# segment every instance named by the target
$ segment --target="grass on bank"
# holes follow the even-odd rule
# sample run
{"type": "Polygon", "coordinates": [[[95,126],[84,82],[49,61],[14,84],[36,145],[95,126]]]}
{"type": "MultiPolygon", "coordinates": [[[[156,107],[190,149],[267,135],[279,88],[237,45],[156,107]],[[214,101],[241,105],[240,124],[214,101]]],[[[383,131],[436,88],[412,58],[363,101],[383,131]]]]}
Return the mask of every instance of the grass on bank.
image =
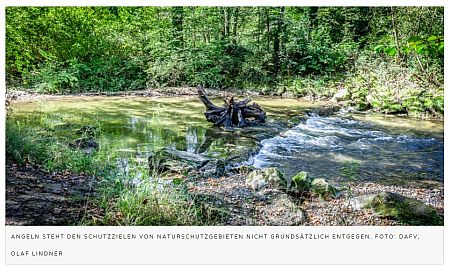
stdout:
{"type": "Polygon", "coordinates": [[[24,125],[10,117],[6,120],[6,161],[24,165],[31,165],[48,172],[58,172],[67,171],[71,173],[81,173],[95,176],[98,181],[96,185],[97,197],[89,199],[91,208],[79,224],[84,225],[209,225],[218,224],[222,221],[223,213],[215,210],[199,200],[197,196],[189,192],[184,182],[174,184],[169,180],[164,181],[151,173],[147,164],[120,157],[120,154],[110,152],[101,148],[91,154],[87,154],[80,150],[71,148],[68,144],[73,140],[56,136],[44,125],[34,126],[24,125]],[[127,171],[123,171],[118,164],[119,160],[127,162],[127,171]]]}

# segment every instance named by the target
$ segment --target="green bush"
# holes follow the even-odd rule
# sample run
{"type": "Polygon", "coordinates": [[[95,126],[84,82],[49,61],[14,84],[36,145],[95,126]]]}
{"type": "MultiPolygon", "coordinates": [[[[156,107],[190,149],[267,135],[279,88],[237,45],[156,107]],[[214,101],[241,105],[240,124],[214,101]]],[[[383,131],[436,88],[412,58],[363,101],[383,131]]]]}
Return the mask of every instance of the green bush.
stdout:
{"type": "Polygon", "coordinates": [[[143,63],[132,60],[121,60],[117,58],[111,58],[107,60],[96,60],[86,63],[80,62],[76,59],[70,60],[64,63],[49,62],[35,70],[24,75],[24,79],[36,92],[43,93],[59,93],[61,94],[87,92],[112,91],[120,91],[142,89],[145,87],[146,76],[143,70],[143,63]]]}

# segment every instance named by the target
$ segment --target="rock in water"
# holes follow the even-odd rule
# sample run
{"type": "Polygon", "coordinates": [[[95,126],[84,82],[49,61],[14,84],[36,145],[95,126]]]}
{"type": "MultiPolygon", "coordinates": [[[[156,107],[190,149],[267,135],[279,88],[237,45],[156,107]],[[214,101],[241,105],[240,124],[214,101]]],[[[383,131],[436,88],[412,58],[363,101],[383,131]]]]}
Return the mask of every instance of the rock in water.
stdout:
{"type": "Polygon", "coordinates": [[[312,181],[310,190],[315,194],[322,198],[327,198],[329,197],[336,198],[340,195],[340,191],[336,188],[333,186],[323,178],[317,178],[312,181]]]}
{"type": "Polygon", "coordinates": [[[314,113],[320,116],[328,116],[332,115],[340,110],[340,107],[336,105],[331,105],[329,106],[323,106],[312,109],[311,113],[314,113]]]}
{"type": "Polygon", "coordinates": [[[381,193],[364,196],[362,196],[355,198],[356,208],[372,208],[380,217],[389,217],[410,225],[443,225],[443,219],[438,214],[435,209],[418,200],[406,197],[396,193],[386,192],[381,192],[381,193]]]}
{"type": "Polygon", "coordinates": [[[246,176],[246,185],[255,191],[262,189],[267,187],[275,189],[287,189],[287,181],[284,177],[282,173],[276,168],[265,168],[263,169],[258,169],[253,171],[246,176]]]}

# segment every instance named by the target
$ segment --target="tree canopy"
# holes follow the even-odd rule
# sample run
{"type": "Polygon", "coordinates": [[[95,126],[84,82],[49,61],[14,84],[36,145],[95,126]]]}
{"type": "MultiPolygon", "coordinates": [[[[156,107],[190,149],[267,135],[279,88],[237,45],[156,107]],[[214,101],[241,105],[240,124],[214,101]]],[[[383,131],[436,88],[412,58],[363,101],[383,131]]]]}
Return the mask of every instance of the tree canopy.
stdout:
{"type": "Polygon", "coordinates": [[[7,7],[6,12],[6,67],[8,84],[19,84],[37,91],[49,93],[62,93],[131,90],[153,87],[176,86],[198,86],[276,91],[283,86],[297,94],[317,94],[317,87],[326,87],[329,81],[372,85],[375,79],[380,80],[383,73],[387,73],[391,80],[398,80],[398,72],[406,73],[405,81],[413,80],[418,86],[442,89],[443,79],[443,7],[7,7]]]}

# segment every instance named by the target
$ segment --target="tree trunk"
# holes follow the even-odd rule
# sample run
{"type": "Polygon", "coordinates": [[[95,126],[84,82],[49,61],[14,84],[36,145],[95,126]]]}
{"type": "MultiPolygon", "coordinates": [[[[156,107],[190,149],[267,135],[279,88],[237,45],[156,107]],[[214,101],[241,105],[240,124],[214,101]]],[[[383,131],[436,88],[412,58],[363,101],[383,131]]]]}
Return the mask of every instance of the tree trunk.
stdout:
{"type": "Polygon", "coordinates": [[[285,7],[280,7],[278,11],[279,13],[277,17],[276,24],[276,28],[274,32],[273,50],[273,54],[272,55],[274,68],[273,71],[273,76],[276,77],[279,72],[280,64],[280,36],[284,28],[283,23],[284,18],[283,17],[285,9],[285,7]]]}
{"type": "Polygon", "coordinates": [[[233,44],[237,44],[237,33],[238,25],[239,13],[239,9],[240,8],[236,7],[234,13],[234,19],[233,34],[233,38],[232,40],[233,44]]]}
{"type": "Polygon", "coordinates": [[[391,17],[393,33],[394,38],[395,42],[396,50],[396,64],[399,64],[401,61],[401,56],[399,44],[398,35],[397,31],[395,15],[394,11],[394,7],[391,7],[391,17]]]}
{"type": "Polygon", "coordinates": [[[198,93],[200,98],[206,108],[205,116],[208,121],[213,123],[218,126],[224,126],[225,129],[232,129],[235,127],[240,127],[251,126],[266,122],[265,121],[266,114],[260,106],[255,103],[248,105],[248,103],[252,100],[248,99],[242,101],[238,101],[231,97],[227,97],[224,101],[223,107],[219,107],[213,104],[208,98],[204,89],[199,86],[198,93]]]}
{"type": "Polygon", "coordinates": [[[174,31],[173,29],[174,45],[176,47],[180,47],[182,48],[184,44],[183,33],[183,22],[184,12],[183,7],[173,7],[172,10],[172,24],[174,31]]]}
{"type": "Polygon", "coordinates": [[[271,36],[270,27],[270,11],[269,6],[266,10],[266,21],[267,37],[267,50],[268,54],[270,50],[270,40],[271,36]]]}

